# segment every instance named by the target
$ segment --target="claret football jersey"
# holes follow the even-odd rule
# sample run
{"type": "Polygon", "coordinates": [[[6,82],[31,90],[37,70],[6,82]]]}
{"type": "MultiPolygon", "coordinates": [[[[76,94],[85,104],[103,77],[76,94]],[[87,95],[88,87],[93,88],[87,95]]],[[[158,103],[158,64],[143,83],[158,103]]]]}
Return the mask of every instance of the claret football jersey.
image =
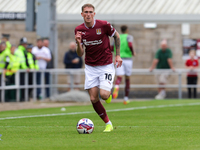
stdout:
{"type": "Polygon", "coordinates": [[[109,35],[110,36],[112,37],[115,33],[116,31],[110,23],[106,21],[99,20],[95,20],[93,26],[88,28],[84,23],[80,25],[75,28],[75,35],[78,31],[82,32],[82,43],[80,44],[83,44],[85,48],[85,62],[87,65],[96,66],[100,66],[110,64],[112,63],[112,55],[110,45],[109,35]]]}

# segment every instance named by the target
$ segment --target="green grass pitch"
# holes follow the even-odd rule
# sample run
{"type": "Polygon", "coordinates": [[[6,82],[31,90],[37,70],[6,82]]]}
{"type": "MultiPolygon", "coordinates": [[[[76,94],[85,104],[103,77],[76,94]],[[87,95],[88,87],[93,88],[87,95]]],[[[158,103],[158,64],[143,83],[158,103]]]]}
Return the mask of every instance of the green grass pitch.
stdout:
{"type": "Polygon", "coordinates": [[[61,112],[59,108],[32,109],[26,110],[10,111],[0,112],[0,134],[2,134],[0,142],[0,150],[79,150],[77,149],[86,150],[142,150],[200,150],[200,100],[169,100],[157,101],[153,100],[151,101],[132,101],[129,105],[124,105],[121,103],[104,104],[106,110],[109,110],[108,115],[114,126],[113,132],[109,133],[103,133],[104,127],[104,123],[97,114],[93,112],[92,106],[74,106],[66,107],[66,112],[61,112]],[[82,118],[90,118],[94,123],[94,130],[92,134],[79,134],[76,130],[76,123],[82,118]],[[32,117],[35,115],[44,115],[47,114],[54,114],[54,116],[48,116],[32,117]],[[23,118],[16,118],[20,116],[27,116],[23,118]],[[68,113],[79,112],[75,114],[70,114],[68,113]],[[12,119],[7,117],[17,117],[12,119]]]}

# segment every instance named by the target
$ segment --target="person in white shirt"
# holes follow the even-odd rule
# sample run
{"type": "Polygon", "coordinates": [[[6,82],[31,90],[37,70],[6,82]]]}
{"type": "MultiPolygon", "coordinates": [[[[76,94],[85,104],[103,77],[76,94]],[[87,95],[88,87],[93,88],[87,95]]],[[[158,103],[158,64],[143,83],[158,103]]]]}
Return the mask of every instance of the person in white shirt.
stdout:
{"type": "MultiPolygon", "coordinates": [[[[43,46],[43,40],[41,39],[37,39],[37,46],[33,47],[32,52],[36,57],[36,58],[38,61],[38,65],[40,70],[45,70],[47,66],[47,62],[51,61],[51,56],[50,51],[47,47],[43,46]]],[[[38,72],[36,78],[37,84],[40,85],[41,83],[41,74],[42,73],[38,72]]],[[[42,98],[41,93],[41,88],[37,88],[37,98],[40,99],[42,98]]],[[[43,78],[42,80],[44,80],[43,78]]]]}

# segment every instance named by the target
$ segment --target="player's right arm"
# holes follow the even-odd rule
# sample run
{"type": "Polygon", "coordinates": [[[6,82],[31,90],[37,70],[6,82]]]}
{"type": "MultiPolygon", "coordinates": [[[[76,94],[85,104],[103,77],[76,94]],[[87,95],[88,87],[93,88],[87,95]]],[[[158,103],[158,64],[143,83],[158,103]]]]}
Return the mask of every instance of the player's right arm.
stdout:
{"type": "Polygon", "coordinates": [[[117,63],[117,69],[119,66],[120,68],[122,64],[122,60],[120,56],[120,37],[118,32],[116,31],[113,37],[114,37],[114,39],[116,50],[116,55],[114,63],[115,66],[117,63]]]}
{"type": "Polygon", "coordinates": [[[84,52],[82,44],[81,45],[82,39],[82,32],[78,31],[77,31],[75,35],[75,39],[77,44],[77,50],[76,51],[78,56],[81,57],[83,56],[84,52]]]}

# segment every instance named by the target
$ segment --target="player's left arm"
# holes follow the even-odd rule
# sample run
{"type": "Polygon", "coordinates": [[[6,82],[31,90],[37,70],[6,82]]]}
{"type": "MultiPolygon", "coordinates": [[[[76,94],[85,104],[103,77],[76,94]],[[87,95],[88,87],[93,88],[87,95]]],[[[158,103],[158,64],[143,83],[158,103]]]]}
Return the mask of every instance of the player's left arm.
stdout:
{"type": "Polygon", "coordinates": [[[117,63],[117,69],[119,66],[120,68],[122,64],[122,60],[120,56],[120,37],[118,32],[116,31],[113,37],[114,37],[114,39],[116,50],[116,55],[114,63],[116,65],[117,63]]]}

